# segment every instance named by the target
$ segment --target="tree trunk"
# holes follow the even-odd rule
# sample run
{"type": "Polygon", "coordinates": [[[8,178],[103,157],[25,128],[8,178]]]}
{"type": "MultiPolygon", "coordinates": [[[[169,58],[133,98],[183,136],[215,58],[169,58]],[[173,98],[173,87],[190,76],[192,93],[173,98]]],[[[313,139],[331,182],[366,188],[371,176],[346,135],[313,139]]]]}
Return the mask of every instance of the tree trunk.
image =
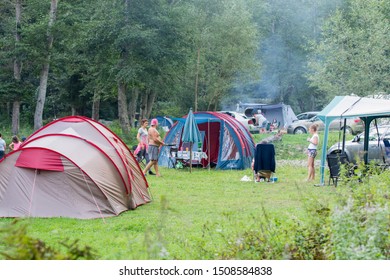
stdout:
{"type": "Polygon", "coordinates": [[[40,75],[40,83],[37,101],[34,118],[34,130],[37,130],[43,126],[43,111],[46,97],[46,93],[48,76],[49,67],[49,63],[48,62],[44,64],[44,65],[40,75]]]}
{"type": "Polygon", "coordinates": [[[126,86],[124,82],[119,82],[118,87],[118,112],[120,125],[122,129],[123,134],[127,137],[131,136],[130,135],[130,127],[128,115],[127,107],[126,86]]]}
{"type": "Polygon", "coordinates": [[[153,109],[154,102],[156,95],[157,95],[155,90],[153,90],[149,91],[149,93],[147,102],[146,113],[146,117],[149,119],[151,117],[152,107],[153,109]]]}
{"type": "MultiPolygon", "coordinates": [[[[119,120],[123,135],[127,138],[131,137],[130,136],[130,125],[127,107],[128,106],[127,102],[127,98],[126,93],[127,95],[127,89],[126,82],[122,80],[118,81],[118,114],[119,120]]],[[[129,0],[124,0],[125,18],[125,24],[128,25],[129,19],[129,0]]],[[[128,57],[128,51],[126,47],[122,49],[121,55],[121,59],[120,63],[126,63],[126,61],[128,57]]]]}
{"type": "Polygon", "coordinates": [[[200,55],[200,48],[198,48],[197,55],[196,73],[195,84],[195,90],[194,107],[194,112],[197,112],[198,108],[198,85],[199,73],[200,55]]]}
{"type": "Polygon", "coordinates": [[[216,101],[218,93],[218,91],[214,91],[213,95],[211,96],[209,101],[208,102],[207,110],[210,111],[210,110],[214,110],[216,109],[212,109],[216,107],[215,104],[217,103],[216,101]]]}
{"type": "Polygon", "coordinates": [[[140,114],[140,119],[148,118],[147,117],[147,107],[149,91],[148,89],[141,95],[141,99],[140,114]]]}
{"type": "Polygon", "coordinates": [[[13,102],[12,117],[12,131],[13,135],[17,135],[19,133],[20,113],[20,103],[19,101],[15,101],[13,102]]]}
{"type": "MultiPolygon", "coordinates": [[[[19,133],[20,125],[20,100],[21,98],[19,94],[15,98],[12,109],[12,132],[15,136],[19,133]]],[[[15,44],[17,48],[21,40],[21,15],[22,9],[21,0],[16,0],[15,7],[16,28],[15,35],[15,44]]],[[[21,72],[22,66],[19,57],[15,57],[14,60],[14,77],[18,85],[21,81],[21,72]]]]}
{"type": "Polygon", "coordinates": [[[46,59],[42,68],[40,76],[40,83],[39,90],[35,112],[34,119],[34,129],[36,130],[42,127],[43,123],[43,111],[45,103],[47,87],[47,83],[48,79],[50,63],[51,51],[53,44],[53,36],[51,30],[52,26],[53,26],[56,19],[56,16],[58,0],[51,0],[50,14],[47,35],[48,40],[47,49],[47,54],[46,59]]]}
{"type": "MultiPolygon", "coordinates": [[[[21,40],[21,11],[22,7],[21,4],[21,0],[17,0],[15,4],[16,27],[15,34],[15,40],[16,46],[18,46],[21,40]]],[[[19,83],[21,79],[21,62],[19,58],[20,57],[15,57],[14,62],[14,77],[19,83]]]]}
{"type": "Polygon", "coordinates": [[[75,105],[71,104],[70,107],[71,105],[71,116],[73,116],[77,115],[77,111],[75,105]]]}
{"type": "MultiPolygon", "coordinates": [[[[128,107],[128,112],[129,114],[131,127],[135,127],[136,119],[136,114],[137,102],[139,94],[139,89],[137,88],[133,88],[130,100],[128,107]]],[[[140,121],[139,119],[138,121],[140,121]]]]}
{"type": "Polygon", "coordinates": [[[98,121],[100,117],[100,97],[101,99],[99,90],[95,90],[94,93],[92,107],[92,119],[98,121]]]}

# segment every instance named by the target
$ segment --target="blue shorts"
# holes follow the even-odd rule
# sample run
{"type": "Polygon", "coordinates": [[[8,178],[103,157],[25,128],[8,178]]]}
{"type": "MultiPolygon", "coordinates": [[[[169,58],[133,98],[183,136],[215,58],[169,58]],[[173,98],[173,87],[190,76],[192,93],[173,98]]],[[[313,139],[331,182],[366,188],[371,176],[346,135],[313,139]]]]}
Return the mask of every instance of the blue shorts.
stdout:
{"type": "Polygon", "coordinates": [[[315,149],[308,149],[308,156],[312,158],[315,158],[317,154],[317,150],[315,149]]]}

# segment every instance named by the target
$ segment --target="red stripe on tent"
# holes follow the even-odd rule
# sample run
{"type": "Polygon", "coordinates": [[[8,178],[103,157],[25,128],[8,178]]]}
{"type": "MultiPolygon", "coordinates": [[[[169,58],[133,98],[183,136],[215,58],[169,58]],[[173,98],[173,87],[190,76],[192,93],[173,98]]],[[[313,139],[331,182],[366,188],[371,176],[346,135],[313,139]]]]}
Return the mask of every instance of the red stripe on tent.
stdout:
{"type": "Polygon", "coordinates": [[[222,113],[214,112],[206,112],[208,113],[220,119],[221,119],[230,124],[231,127],[234,131],[240,144],[243,149],[243,153],[246,155],[248,155],[248,146],[246,145],[246,141],[244,141],[242,136],[239,130],[240,125],[241,125],[241,129],[244,129],[245,130],[250,134],[248,130],[238,121],[234,118],[228,115],[222,113]]]}
{"type": "Polygon", "coordinates": [[[67,117],[60,120],[63,122],[85,122],[85,120],[78,117],[67,117]]]}
{"type": "Polygon", "coordinates": [[[60,154],[54,152],[49,150],[41,149],[24,149],[20,154],[16,162],[15,167],[19,167],[44,170],[54,171],[58,171],[63,172],[65,167],[63,166],[60,154]]]}
{"type": "MultiPolygon", "coordinates": [[[[53,133],[49,133],[51,134],[47,134],[41,135],[30,140],[29,143],[30,145],[39,139],[44,138],[51,136],[66,137],[72,138],[84,141],[98,150],[111,162],[117,171],[119,175],[120,176],[127,194],[131,193],[131,186],[128,188],[122,174],[119,169],[119,168],[114,162],[112,158],[101,148],[97,145],[92,142],[80,137],[76,135],[69,134],[53,133]]],[[[110,143],[116,150],[117,150],[117,148],[110,143]]],[[[118,151],[116,151],[119,156],[120,156],[118,152],[118,151]]],[[[66,158],[70,160],[67,156],[66,158]]],[[[77,164],[74,165],[78,166],[81,169],[77,164]]],[[[84,169],[83,172],[85,172],[84,169]]],[[[123,158],[122,161],[123,163],[123,158]]]]}

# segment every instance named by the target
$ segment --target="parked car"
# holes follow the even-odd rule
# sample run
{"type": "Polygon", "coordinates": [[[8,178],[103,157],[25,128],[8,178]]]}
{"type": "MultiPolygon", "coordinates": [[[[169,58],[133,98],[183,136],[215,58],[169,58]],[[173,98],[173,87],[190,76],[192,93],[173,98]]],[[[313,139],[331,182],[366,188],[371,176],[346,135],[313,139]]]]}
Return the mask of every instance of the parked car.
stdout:
{"type": "MultiPolygon", "coordinates": [[[[377,127],[372,127],[369,132],[368,158],[368,162],[373,161],[380,163],[384,163],[384,158],[388,162],[390,159],[386,158],[386,154],[383,140],[385,139],[390,140],[390,125],[384,125],[377,127]]],[[[363,161],[364,157],[364,133],[360,133],[362,134],[357,135],[351,140],[345,142],[345,146],[344,150],[346,154],[348,161],[355,164],[359,161],[363,161]]],[[[340,142],[331,146],[328,150],[327,154],[334,154],[341,153],[342,149],[342,143],[340,142]]]]}
{"type": "Polygon", "coordinates": [[[320,112],[318,111],[309,111],[311,112],[306,112],[296,115],[297,119],[292,122],[294,122],[300,120],[307,120],[312,118],[316,116],[320,112]]]}
{"type": "Polygon", "coordinates": [[[231,111],[220,111],[220,113],[223,113],[229,115],[233,117],[244,125],[251,133],[258,132],[259,130],[259,128],[254,125],[254,122],[252,118],[248,118],[245,114],[237,112],[231,111]]]}
{"type": "MultiPolygon", "coordinates": [[[[308,133],[309,127],[313,124],[318,124],[318,131],[324,130],[324,124],[317,116],[307,120],[300,120],[296,121],[289,125],[287,129],[287,133],[292,134],[301,134],[308,133]]],[[[348,118],[346,124],[347,124],[346,129],[346,133],[354,134],[355,135],[363,131],[363,121],[359,118],[348,118]]],[[[344,120],[337,119],[330,123],[329,130],[336,130],[336,131],[344,129],[344,120]]]]}

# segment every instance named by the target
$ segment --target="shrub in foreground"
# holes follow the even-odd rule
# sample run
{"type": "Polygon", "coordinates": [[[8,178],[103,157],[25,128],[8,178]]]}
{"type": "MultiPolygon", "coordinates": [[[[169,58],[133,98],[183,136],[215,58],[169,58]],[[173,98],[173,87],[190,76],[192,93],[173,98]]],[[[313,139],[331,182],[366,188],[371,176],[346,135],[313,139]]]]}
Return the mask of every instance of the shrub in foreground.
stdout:
{"type": "MultiPolygon", "coordinates": [[[[332,213],[331,221],[332,229],[332,241],[334,257],[337,259],[390,259],[390,187],[390,172],[387,171],[379,173],[375,170],[367,172],[368,176],[363,177],[363,182],[347,188],[347,194],[342,196],[339,205],[337,205],[332,213]]],[[[347,180],[347,184],[351,184],[347,180]]]]}
{"type": "Polygon", "coordinates": [[[48,246],[43,241],[31,237],[27,235],[27,230],[25,225],[18,224],[16,219],[12,224],[0,229],[1,239],[1,245],[4,249],[0,249],[0,256],[5,259],[12,260],[72,260],[83,259],[90,260],[95,259],[95,255],[89,246],[82,247],[78,244],[78,240],[73,241],[67,240],[62,241],[59,245],[63,246],[61,250],[48,246]]]}
{"type": "Polygon", "coordinates": [[[378,172],[372,170],[365,173],[366,177],[356,180],[353,185],[351,180],[342,180],[335,190],[339,198],[337,205],[331,207],[314,200],[305,206],[307,219],[299,220],[295,218],[288,221],[267,218],[267,214],[264,209],[264,216],[256,218],[256,226],[233,237],[227,242],[228,246],[219,255],[224,259],[286,259],[317,260],[321,259],[330,260],[334,259],[353,260],[367,260],[390,259],[390,211],[389,207],[390,201],[390,171],[378,172]]]}

